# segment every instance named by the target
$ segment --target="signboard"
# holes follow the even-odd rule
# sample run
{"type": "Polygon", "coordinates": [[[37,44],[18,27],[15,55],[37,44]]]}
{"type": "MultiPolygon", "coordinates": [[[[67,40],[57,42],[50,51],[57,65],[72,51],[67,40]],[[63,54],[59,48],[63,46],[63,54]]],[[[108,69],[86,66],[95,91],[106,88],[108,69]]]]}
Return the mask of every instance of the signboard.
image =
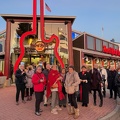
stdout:
{"type": "Polygon", "coordinates": [[[103,46],[103,52],[109,54],[117,56],[120,56],[120,51],[113,48],[108,48],[105,46],[103,46]]]}
{"type": "Polygon", "coordinates": [[[45,50],[45,45],[42,41],[38,41],[35,43],[35,47],[36,51],[40,52],[44,50],[45,50]]]}

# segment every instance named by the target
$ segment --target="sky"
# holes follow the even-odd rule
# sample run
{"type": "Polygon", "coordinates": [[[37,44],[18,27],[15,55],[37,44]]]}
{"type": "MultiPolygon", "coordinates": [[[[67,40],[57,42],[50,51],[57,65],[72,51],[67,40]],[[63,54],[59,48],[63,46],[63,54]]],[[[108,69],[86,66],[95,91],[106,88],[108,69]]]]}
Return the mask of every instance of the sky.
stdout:
{"type": "MultiPolygon", "coordinates": [[[[103,38],[106,40],[116,39],[115,40],[116,42],[120,42],[120,0],[45,0],[45,1],[48,5],[51,8],[52,12],[48,12],[46,9],[45,13],[46,15],[50,15],[69,16],[76,16],[76,18],[73,24],[72,29],[77,30],[82,32],[86,32],[93,35],[103,38]],[[102,30],[103,27],[103,32],[102,30]]],[[[32,14],[32,0],[1,0],[0,3],[0,14],[32,14]]],[[[4,30],[6,28],[6,24],[4,20],[0,17],[0,31],[4,30]]],[[[39,9],[39,5],[38,3],[37,14],[40,14],[39,9]]],[[[39,4],[39,2],[41,0],[37,0],[39,4]]]]}

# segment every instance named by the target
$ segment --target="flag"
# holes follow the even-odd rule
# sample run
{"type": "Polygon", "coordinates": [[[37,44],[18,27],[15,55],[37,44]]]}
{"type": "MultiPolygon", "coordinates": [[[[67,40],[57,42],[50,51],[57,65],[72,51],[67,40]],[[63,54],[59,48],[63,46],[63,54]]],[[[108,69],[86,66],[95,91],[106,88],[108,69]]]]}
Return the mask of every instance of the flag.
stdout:
{"type": "Polygon", "coordinates": [[[50,13],[51,11],[51,10],[49,6],[45,3],[45,7],[50,13]]]}

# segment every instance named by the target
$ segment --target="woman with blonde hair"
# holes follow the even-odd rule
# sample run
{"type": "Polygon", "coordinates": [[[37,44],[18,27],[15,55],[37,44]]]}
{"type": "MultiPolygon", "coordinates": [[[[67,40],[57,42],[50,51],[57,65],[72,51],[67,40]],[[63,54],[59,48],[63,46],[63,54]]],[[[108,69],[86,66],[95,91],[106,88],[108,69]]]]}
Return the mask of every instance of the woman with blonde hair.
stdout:
{"type": "Polygon", "coordinates": [[[77,99],[76,92],[79,91],[79,85],[81,81],[79,77],[77,72],[75,71],[73,66],[69,66],[68,71],[67,75],[66,73],[65,86],[66,92],[68,93],[68,97],[70,105],[69,107],[68,105],[68,114],[71,115],[73,114],[74,119],[77,119],[79,116],[79,109],[77,103],[77,99]],[[70,87],[74,87],[74,92],[72,93],[70,93],[67,91],[70,87]]]}

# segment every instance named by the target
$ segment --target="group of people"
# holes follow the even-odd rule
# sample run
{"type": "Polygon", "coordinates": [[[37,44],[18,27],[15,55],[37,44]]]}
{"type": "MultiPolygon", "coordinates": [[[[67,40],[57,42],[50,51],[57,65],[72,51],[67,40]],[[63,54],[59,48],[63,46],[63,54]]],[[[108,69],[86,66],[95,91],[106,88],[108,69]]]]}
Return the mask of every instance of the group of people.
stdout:
{"type": "Polygon", "coordinates": [[[59,71],[57,65],[54,65],[46,64],[46,68],[44,69],[39,64],[34,70],[32,65],[28,66],[25,70],[24,65],[20,65],[18,70],[17,70],[15,74],[16,80],[16,104],[19,105],[19,95],[21,90],[22,102],[25,103],[24,97],[25,91],[25,87],[26,89],[27,100],[32,100],[32,95],[34,90],[35,96],[35,113],[37,116],[41,115],[42,110],[40,106],[41,102],[44,101],[44,106],[48,106],[48,101],[50,101],[51,107],[51,113],[54,114],[58,114],[58,110],[62,110],[62,106],[66,107],[67,104],[68,113],[69,115],[73,115],[74,119],[77,119],[79,116],[79,108],[77,102],[77,101],[81,101],[82,102],[82,106],[88,107],[89,99],[89,94],[92,90],[93,91],[93,95],[94,103],[95,107],[97,105],[96,100],[96,92],[98,91],[100,99],[100,102],[99,107],[103,107],[103,99],[106,95],[106,90],[105,86],[107,80],[108,84],[108,89],[110,89],[110,98],[112,98],[113,97],[113,93],[112,93],[114,90],[114,98],[116,99],[118,92],[119,98],[120,96],[120,69],[119,67],[116,72],[111,66],[110,69],[104,69],[101,65],[98,70],[98,65],[94,65],[94,68],[89,71],[87,69],[86,65],[83,65],[80,72],[78,74],[75,70],[73,66],[69,66],[67,70],[64,68],[59,71]]]}

